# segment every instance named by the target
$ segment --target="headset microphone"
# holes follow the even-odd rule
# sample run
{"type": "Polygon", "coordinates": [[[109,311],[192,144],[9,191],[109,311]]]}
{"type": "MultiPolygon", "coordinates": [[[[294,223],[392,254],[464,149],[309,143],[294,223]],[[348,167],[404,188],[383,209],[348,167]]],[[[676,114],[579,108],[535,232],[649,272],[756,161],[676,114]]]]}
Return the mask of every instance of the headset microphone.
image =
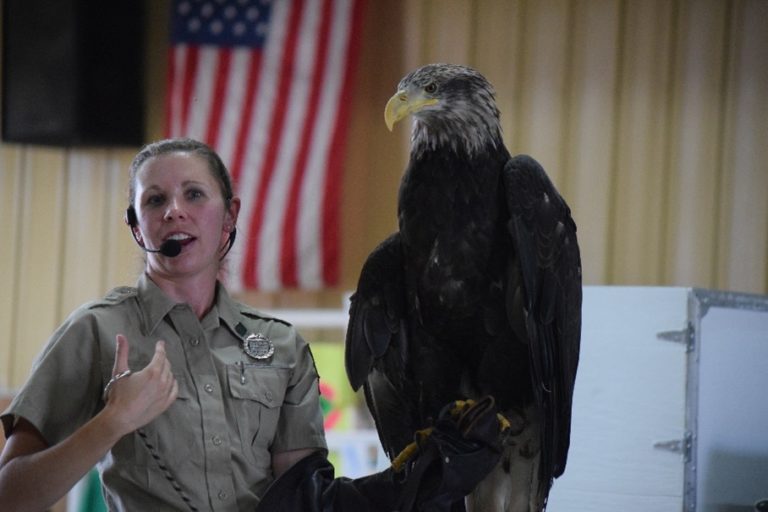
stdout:
{"type": "MultiPolygon", "coordinates": [[[[182,245],[178,240],[170,239],[166,240],[161,244],[159,249],[149,249],[142,245],[136,236],[135,232],[132,228],[131,231],[134,239],[141,249],[150,253],[159,253],[167,257],[175,257],[179,255],[182,249],[182,245]]],[[[137,223],[137,219],[135,209],[131,206],[126,210],[125,221],[131,228],[135,227],[137,223]]]]}
{"type": "MultiPolygon", "coordinates": [[[[130,226],[133,237],[139,247],[146,252],[153,253],[159,253],[167,257],[175,257],[179,255],[182,249],[182,245],[178,240],[170,239],[164,241],[160,246],[160,248],[155,250],[147,248],[140,243],[133,228],[138,224],[135,210],[133,206],[129,206],[126,211],[125,220],[126,224],[130,226]]],[[[225,252],[220,258],[222,260],[231,249],[235,241],[236,235],[236,228],[233,228],[229,235],[227,247],[225,252]]]]}
{"type": "Polygon", "coordinates": [[[148,249],[145,247],[141,247],[145,252],[159,253],[167,257],[175,257],[179,255],[182,249],[181,243],[177,240],[170,239],[163,242],[157,250],[148,249]]]}

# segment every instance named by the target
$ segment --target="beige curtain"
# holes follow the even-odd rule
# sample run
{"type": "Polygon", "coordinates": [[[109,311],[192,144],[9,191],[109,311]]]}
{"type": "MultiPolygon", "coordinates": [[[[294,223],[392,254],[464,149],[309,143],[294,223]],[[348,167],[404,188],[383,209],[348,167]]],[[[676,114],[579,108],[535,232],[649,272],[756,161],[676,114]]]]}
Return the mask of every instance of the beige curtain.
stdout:
{"type": "Polygon", "coordinates": [[[713,287],[765,293],[767,288],[768,206],[768,1],[738,1],[600,0],[436,1],[407,3],[407,68],[429,61],[467,62],[483,71],[496,86],[508,145],[513,152],[529,153],[541,161],[569,202],[580,229],[585,281],[590,284],[647,284],[713,287]]]}

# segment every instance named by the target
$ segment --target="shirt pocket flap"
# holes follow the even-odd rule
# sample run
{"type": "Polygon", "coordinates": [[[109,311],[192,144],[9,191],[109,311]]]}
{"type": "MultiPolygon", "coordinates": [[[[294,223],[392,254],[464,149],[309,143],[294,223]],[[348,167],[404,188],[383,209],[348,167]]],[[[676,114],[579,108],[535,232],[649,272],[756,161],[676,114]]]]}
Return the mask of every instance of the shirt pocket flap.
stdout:
{"type": "Polygon", "coordinates": [[[269,408],[278,407],[282,405],[285,395],[287,380],[286,371],[278,369],[260,366],[252,366],[246,365],[228,365],[228,378],[231,395],[236,398],[256,401],[269,408]]]}

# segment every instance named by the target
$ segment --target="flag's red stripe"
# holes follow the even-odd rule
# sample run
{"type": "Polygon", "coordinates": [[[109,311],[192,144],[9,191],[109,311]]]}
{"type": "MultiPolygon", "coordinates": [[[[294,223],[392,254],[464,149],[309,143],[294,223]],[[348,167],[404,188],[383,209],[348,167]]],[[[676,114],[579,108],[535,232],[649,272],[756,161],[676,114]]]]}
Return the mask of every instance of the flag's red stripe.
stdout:
{"type": "Polygon", "coordinates": [[[339,252],[340,238],[339,213],[342,176],[348,128],[352,102],[351,100],[359,50],[361,46],[361,31],[364,8],[364,0],[357,0],[355,3],[349,40],[344,83],[340,96],[342,100],[339,104],[339,109],[332,141],[328,165],[328,173],[324,181],[325,187],[323,198],[323,209],[321,226],[322,262],[321,266],[324,286],[331,287],[338,285],[340,258],[339,252]]]}
{"type": "Polygon", "coordinates": [[[303,10],[303,1],[298,1],[294,7],[290,15],[283,57],[278,75],[277,100],[268,131],[271,135],[265,154],[264,162],[259,174],[259,188],[253,215],[250,221],[248,236],[249,244],[247,249],[244,270],[244,279],[247,287],[258,288],[258,274],[259,234],[262,227],[268,187],[272,177],[281,139],[279,135],[283,132],[286,110],[286,101],[290,97],[289,88],[291,83],[293,64],[297,47],[299,27],[303,10]]]}
{"type": "Polygon", "coordinates": [[[167,84],[167,93],[165,97],[165,124],[164,129],[165,137],[171,137],[172,117],[178,113],[172,111],[174,94],[176,83],[176,78],[175,74],[176,66],[176,46],[170,46],[168,53],[168,68],[166,84],[167,84]]]}
{"type": "Polygon", "coordinates": [[[199,47],[191,45],[187,48],[185,71],[183,80],[182,99],[181,127],[182,133],[186,133],[188,129],[189,112],[193,103],[193,93],[195,81],[197,74],[198,65],[199,47]]]}
{"type": "Polygon", "coordinates": [[[217,50],[218,56],[218,67],[216,74],[212,100],[212,106],[208,124],[205,142],[214,147],[217,144],[225,99],[226,88],[230,77],[230,72],[232,52],[232,48],[227,47],[217,50]]]}
{"type": "MultiPolygon", "coordinates": [[[[233,129],[234,136],[230,166],[235,186],[246,171],[256,173],[258,184],[252,191],[238,190],[253,206],[253,211],[245,221],[244,231],[248,234],[242,275],[237,277],[246,288],[258,287],[260,234],[267,217],[266,207],[283,137],[290,136],[286,105],[293,80],[293,65],[298,49],[298,35],[303,14],[303,1],[291,7],[281,63],[276,77],[278,100],[268,122],[268,140],[261,169],[244,169],[258,96],[263,63],[262,51],[254,48],[250,61],[240,115],[233,129]]],[[[339,279],[339,253],[340,245],[339,212],[346,138],[350,113],[350,97],[360,40],[364,0],[354,0],[346,58],[343,64],[345,71],[339,106],[327,137],[330,150],[322,170],[320,240],[319,248],[323,286],[335,286],[339,279]]],[[[269,270],[280,273],[281,286],[299,286],[299,267],[301,260],[297,253],[299,240],[301,212],[301,186],[306,177],[307,162],[311,155],[313,138],[323,135],[314,133],[322,94],[320,85],[330,46],[329,8],[330,0],[324,0],[321,23],[315,54],[315,61],[305,118],[295,132],[299,143],[286,200],[281,239],[269,242],[281,245],[281,267],[269,270]]],[[[168,57],[168,68],[165,127],[167,137],[188,134],[195,107],[199,107],[195,87],[202,69],[199,46],[188,45],[183,52],[171,47],[168,57]]],[[[226,96],[234,55],[233,50],[223,50],[218,72],[204,79],[214,80],[210,107],[210,117],[204,128],[206,142],[214,145],[225,132],[221,124],[226,113],[226,96]]]]}
{"type": "Polygon", "coordinates": [[[297,259],[298,216],[301,187],[304,178],[319,106],[323,83],[323,72],[328,54],[332,8],[332,0],[325,0],[322,9],[322,16],[315,48],[313,76],[307,110],[302,130],[299,148],[288,198],[288,202],[283,223],[280,259],[280,269],[282,285],[286,287],[298,287],[297,259]]]}
{"type": "Polygon", "coordinates": [[[260,69],[262,61],[262,52],[255,50],[251,52],[249,69],[242,113],[239,119],[240,124],[237,131],[237,136],[230,170],[232,174],[233,182],[238,183],[242,169],[246,146],[251,126],[250,122],[253,117],[254,106],[257,95],[259,82],[260,69]]]}

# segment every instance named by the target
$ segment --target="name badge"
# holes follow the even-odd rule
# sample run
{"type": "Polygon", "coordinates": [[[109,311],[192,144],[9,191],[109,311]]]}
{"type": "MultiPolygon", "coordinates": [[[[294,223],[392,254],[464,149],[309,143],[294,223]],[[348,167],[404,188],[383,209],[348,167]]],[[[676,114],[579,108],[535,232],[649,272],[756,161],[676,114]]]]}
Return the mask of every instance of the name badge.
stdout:
{"type": "Polygon", "coordinates": [[[249,334],[242,342],[243,351],[251,358],[262,361],[270,358],[274,353],[274,346],[269,338],[259,332],[258,334],[249,334]]]}

